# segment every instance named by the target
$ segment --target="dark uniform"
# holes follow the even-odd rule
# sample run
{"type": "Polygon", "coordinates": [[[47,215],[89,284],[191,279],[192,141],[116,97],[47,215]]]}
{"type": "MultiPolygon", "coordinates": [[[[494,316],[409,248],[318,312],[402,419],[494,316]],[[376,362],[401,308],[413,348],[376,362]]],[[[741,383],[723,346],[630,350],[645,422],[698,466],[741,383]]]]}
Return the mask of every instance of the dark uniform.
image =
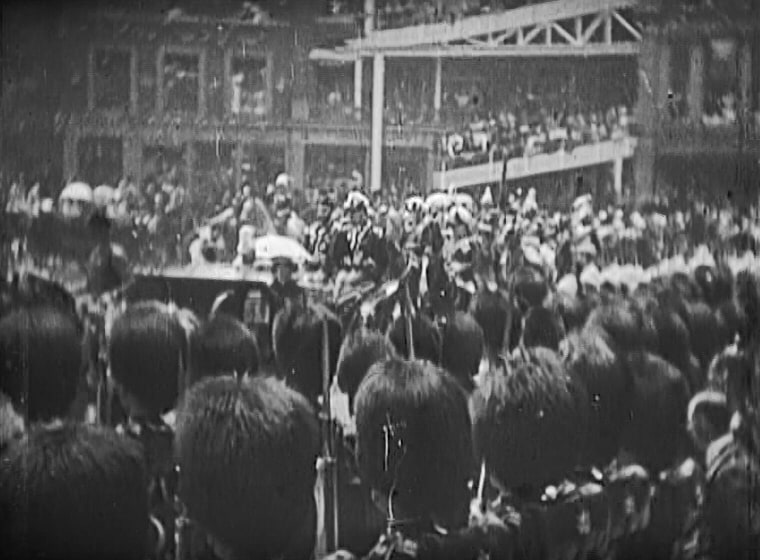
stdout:
{"type": "Polygon", "coordinates": [[[151,420],[143,419],[129,419],[116,430],[141,443],[148,472],[148,489],[151,513],[162,526],[165,533],[165,541],[163,549],[154,551],[150,558],[154,560],[175,558],[175,548],[174,535],[176,527],[176,504],[175,500],[178,480],[173,458],[173,446],[174,430],[160,419],[151,420]]]}
{"type": "Polygon", "coordinates": [[[338,269],[353,271],[363,271],[369,274],[373,280],[378,281],[384,274],[388,264],[388,255],[382,234],[368,222],[364,227],[360,228],[349,226],[338,233],[332,247],[332,260],[338,269]]]}
{"type": "Polygon", "coordinates": [[[331,229],[329,223],[321,220],[315,222],[310,225],[306,233],[304,245],[307,250],[313,255],[320,258],[321,262],[329,256],[331,236],[331,229]]]}
{"type": "Polygon", "coordinates": [[[270,286],[270,308],[273,315],[282,308],[287,300],[296,301],[302,301],[305,296],[304,291],[296,282],[295,280],[291,279],[284,283],[280,282],[278,278],[270,286]]]}

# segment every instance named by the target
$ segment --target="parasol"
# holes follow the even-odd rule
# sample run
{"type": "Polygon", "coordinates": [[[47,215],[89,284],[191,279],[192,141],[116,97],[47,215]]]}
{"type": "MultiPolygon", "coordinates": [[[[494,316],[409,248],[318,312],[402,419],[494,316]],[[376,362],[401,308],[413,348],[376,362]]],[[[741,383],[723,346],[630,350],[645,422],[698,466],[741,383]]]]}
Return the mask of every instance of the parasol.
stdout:
{"type": "Polygon", "coordinates": [[[83,182],[73,182],[66,186],[61,193],[59,199],[60,200],[87,202],[93,202],[93,192],[89,185],[83,182]]]}
{"type": "Polygon", "coordinates": [[[92,200],[95,206],[102,208],[108,206],[115,198],[116,191],[113,187],[104,184],[95,188],[92,193],[92,200]]]}
{"type": "Polygon", "coordinates": [[[312,255],[299,243],[295,240],[288,237],[276,235],[265,235],[254,240],[254,248],[256,259],[266,259],[270,260],[280,257],[288,258],[297,264],[302,264],[312,259],[312,255]]]}

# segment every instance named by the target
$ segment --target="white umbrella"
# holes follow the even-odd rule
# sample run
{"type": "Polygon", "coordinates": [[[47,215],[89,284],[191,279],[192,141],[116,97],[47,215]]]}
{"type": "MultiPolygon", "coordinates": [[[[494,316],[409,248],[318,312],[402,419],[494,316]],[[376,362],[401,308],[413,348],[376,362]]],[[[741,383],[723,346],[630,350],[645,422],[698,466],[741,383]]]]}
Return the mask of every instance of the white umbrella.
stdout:
{"type": "Polygon", "coordinates": [[[254,248],[256,259],[266,259],[271,260],[275,258],[282,257],[288,258],[297,264],[302,264],[312,259],[312,255],[299,243],[295,240],[288,237],[276,235],[265,235],[254,240],[254,248]]]}
{"type": "Polygon", "coordinates": [[[110,204],[114,200],[116,192],[114,188],[110,186],[106,185],[100,185],[93,190],[92,195],[92,199],[95,205],[99,207],[104,207],[110,204]]]}
{"type": "Polygon", "coordinates": [[[93,202],[93,192],[89,185],[83,182],[73,182],[66,186],[61,193],[59,199],[62,200],[86,202],[93,202]]]}

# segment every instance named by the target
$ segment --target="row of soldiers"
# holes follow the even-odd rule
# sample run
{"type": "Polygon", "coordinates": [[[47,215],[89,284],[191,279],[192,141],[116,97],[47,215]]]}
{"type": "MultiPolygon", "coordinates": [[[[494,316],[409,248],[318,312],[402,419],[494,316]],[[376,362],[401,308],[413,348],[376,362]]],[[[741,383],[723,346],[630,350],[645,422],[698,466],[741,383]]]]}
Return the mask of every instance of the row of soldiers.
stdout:
{"type": "MultiPolygon", "coordinates": [[[[369,558],[568,558],[631,557],[666,558],[705,554],[710,558],[752,558],[758,543],[757,482],[757,327],[760,285],[755,277],[739,275],[731,284],[744,313],[736,329],[743,344],[715,357],[697,339],[700,313],[711,314],[710,281],[694,299],[684,301],[694,351],[706,365],[713,390],[700,394],[699,365],[693,377],[640,348],[643,327],[626,325],[629,303],[620,299],[598,302],[579,333],[568,337],[568,359],[559,362],[552,342],[530,343],[526,336],[504,363],[493,357],[485,377],[467,386],[455,375],[457,359],[472,354],[472,345],[456,332],[480,334],[481,347],[492,345],[487,315],[499,302],[487,295],[469,318],[455,318],[439,342],[420,317],[407,333],[395,323],[387,335],[362,330],[342,336],[339,322],[328,310],[286,305],[273,326],[278,376],[263,373],[255,337],[236,319],[220,314],[202,321],[185,311],[152,302],[127,306],[109,328],[106,361],[125,417],[117,430],[81,423],[88,398],[81,399],[82,369],[95,367],[81,352],[82,327],[66,293],[25,280],[4,288],[0,326],[3,449],[0,476],[3,540],[11,557],[82,558],[210,557],[223,558],[310,558],[326,520],[313,489],[319,480],[320,433],[315,412],[322,396],[322,361],[348,393],[355,429],[355,474],[379,513],[379,524],[366,523],[372,542],[363,546],[348,532],[337,543],[369,558]],[[599,422],[593,462],[580,459],[581,387],[587,387],[588,409],[599,422]],[[712,542],[694,547],[688,540],[696,526],[706,526],[712,542]],[[695,450],[678,435],[687,412],[695,450]],[[626,386],[616,364],[625,364],[634,384],[626,386]],[[700,464],[707,467],[706,480],[700,484],[700,464]],[[607,465],[613,455],[622,465],[607,465]]],[[[680,331],[657,326],[661,356],[680,344],[680,331]]],[[[524,325],[543,305],[531,301],[524,325]]],[[[696,284],[686,281],[684,294],[696,284]]]]}

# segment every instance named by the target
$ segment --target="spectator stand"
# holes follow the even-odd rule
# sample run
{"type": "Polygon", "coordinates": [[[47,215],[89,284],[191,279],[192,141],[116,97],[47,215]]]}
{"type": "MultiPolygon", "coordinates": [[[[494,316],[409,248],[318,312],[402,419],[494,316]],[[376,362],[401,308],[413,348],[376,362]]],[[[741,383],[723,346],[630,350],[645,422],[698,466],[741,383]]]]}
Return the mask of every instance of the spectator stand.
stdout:
{"type": "MultiPolygon", "coordinates": [[[[566,82],[561,98],[551,98],[550,93],[557,83],[540,84],[542,77],[552,78],[551,73],[537,71],[536,63],[591,60],[595,63],[614,57],[635,59],[643,36],[626,11],[635,5],[635,0],[610,0],[602,9],[595,3],[582,0],[548,2],[501,11],[479,4],[477,16],[463,10],[461,19],[452,22],[428,21],[426,12],[430,7],[417,3],[414,17],[401,28],[383,28],[383,14],[405,12],[403,2],[373,2],[378,21],[367,20],[364,37],[346,41],[344,46],[311,50],[310,60],[354,65],[353,108],[363,109],[367,86],[364,59],[372,59],[371,94],[371,164],[367,183],[373,192],[383,187],[383,125],[414,126],[420,124],[441,125],[462,137],[458,151],[447,166],[481,164],[500,159],[505,152],[535,154],[554,153],[573,144],[599,142],[615,137],[624,137],[632,104],[624,92],[589,104],[587,89],[608,82],[609,75],[598,75],[587,83],[566,82]],[[523,63],[531,85],[524,90],[504,91],[498,87],[507,75],[510,83],[526,85],[507,62],[523,63]],[[467,76],[460,76],[459,67],[483,64],[481,79],[469,81],[467,76]],[[452,128],[450,120],[462,120],[452,128]]],[[[335,106],[345,102],[350,72],[344,71],[342,85],[331,93],[335,106]]]]}

